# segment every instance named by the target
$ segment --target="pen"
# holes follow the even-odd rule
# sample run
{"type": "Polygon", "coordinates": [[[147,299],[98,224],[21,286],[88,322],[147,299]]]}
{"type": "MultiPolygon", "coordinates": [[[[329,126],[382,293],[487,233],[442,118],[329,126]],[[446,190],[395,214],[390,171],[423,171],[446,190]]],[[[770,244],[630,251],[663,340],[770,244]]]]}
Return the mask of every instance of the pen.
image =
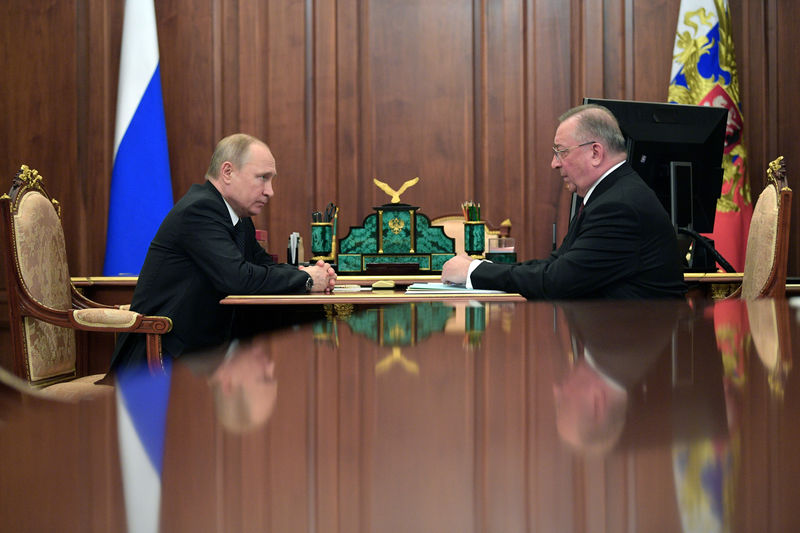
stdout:
{"type": "Polygon", "coordinates": [[[325,213],[325,222],[330,222],[332,221],[335,214],[336,208],[335,204],[331,202],[326,208],[325,213]]]}

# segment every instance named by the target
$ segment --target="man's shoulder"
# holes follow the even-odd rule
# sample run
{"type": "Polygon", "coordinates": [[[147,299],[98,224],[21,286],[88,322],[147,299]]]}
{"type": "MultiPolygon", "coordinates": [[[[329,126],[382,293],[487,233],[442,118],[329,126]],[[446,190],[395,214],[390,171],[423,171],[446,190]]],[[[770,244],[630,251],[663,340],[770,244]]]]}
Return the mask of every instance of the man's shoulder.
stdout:
{"type": "Polygon", "coordinates": [[[193,184],[183,197],[177,202],[175,207],[180,210],[184,210],[192,207],[211,208],[220,209],[224,210],[225,206],[221,196],[217,190],[207,181],[201,184],[193,184]]]}
{"type": "Polygon", "coordinates": [[[641,195],[642,194],[655,197],[655,192],[647,184],[639,174],[627,162],[613,171],[607,178],[608,184],[608,190],[620,192],[625,191],[641,195]]]}
{"type": "Polygon", "coordinates": [[[619,182],[640,182],[644,184],[643,180],[636,170],[626,161],[625,161],[610,174],[608,178],[613,178],[619,182]]]}
{"type": "Polygon", "coordinates": [[[193,183],[188,190],[179,201],[190,200],[201,198],[214,198],[216,190],[210,182],[207,180],[202,183],[193,183]]]}

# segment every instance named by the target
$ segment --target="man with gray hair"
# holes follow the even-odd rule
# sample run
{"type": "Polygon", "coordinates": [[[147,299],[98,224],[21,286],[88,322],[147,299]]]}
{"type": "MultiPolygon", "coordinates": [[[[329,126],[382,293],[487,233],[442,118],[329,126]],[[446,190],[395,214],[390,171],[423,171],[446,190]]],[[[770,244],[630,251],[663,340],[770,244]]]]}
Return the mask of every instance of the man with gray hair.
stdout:
{"type": "Polygon", "coordinates": [[[567,189],[582,197],[582,202],[560,247],[546,258],[510,265],[474,260],[462,253],[443,264],[442,280],[478,289],[496,289],[519,293],[530,299],[631,299],[684,297],[686,291],[680,263],[676,235],[668,215],[654,193],[626,161],[625,141],[615,117],[607,108],[595,105],[584,105],[569,110],[560,117],[554,140],[551,167],[559,171],[567,189]]]}
{"type": "MultiPolygon", "coordinates": [[[[251,217],[258,214],[273,196],[273,181],[277,173],[274,157],[265,143],[249,135],[235,134],[221,140],[214,151],[204,184],[194,184],[165,217],[149,248],[134,292],[131,310],[148,315],[168,316],[174,322],[172,331],[163,336],[162,347],[166,355],[177,357],[186,352],[217,346],[230,339],[233,329],[233,310],[218,303],[228,294],[264,294],[331,291],[337,277],[330,265],[321,261],[307,267],[276,264],[255,240],[255,230],[251,217]]],[[[112,362],[112,370],[145,361],[145,335],[123,334],[118,339],[112,362]]]]}

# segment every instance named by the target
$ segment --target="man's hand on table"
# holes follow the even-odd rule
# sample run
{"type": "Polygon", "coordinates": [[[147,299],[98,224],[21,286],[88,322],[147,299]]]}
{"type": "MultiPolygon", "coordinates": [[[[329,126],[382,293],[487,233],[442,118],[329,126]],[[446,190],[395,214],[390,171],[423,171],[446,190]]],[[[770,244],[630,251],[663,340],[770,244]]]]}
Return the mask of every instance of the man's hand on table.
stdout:
{"type": "Polygon", "coordinates": [[[449,283],[462,285],[466,283],[467,276],[469,267],[473,259],[463,253],[453,257],[443,264],[441,279],[443,283],[449,283]]]}
{"type": "Polygon", "coordinates": [[[300,266],[299,269],[304,271],[312,277],[314,284],[313,282],[312,293],[324,292],[328,293],[332,291],[336,281],[337,275],[333,268],[327,263],[319,259],[316,264],[308,266],[300,266]]]}

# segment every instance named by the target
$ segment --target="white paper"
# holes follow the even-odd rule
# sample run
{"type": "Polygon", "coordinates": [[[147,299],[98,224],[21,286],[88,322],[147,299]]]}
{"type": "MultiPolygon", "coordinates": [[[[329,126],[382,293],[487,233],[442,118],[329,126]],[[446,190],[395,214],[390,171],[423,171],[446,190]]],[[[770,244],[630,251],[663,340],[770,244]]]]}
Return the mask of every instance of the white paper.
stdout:
{"type": "Polygon", "coordinates": [[[454,293],[477,294],[504,294],[506,291],[482,289],[468,289],[463,285],[457,285],[441,283],[414,283],[407,288],[407,292],[441,292],[454,293]]]}

